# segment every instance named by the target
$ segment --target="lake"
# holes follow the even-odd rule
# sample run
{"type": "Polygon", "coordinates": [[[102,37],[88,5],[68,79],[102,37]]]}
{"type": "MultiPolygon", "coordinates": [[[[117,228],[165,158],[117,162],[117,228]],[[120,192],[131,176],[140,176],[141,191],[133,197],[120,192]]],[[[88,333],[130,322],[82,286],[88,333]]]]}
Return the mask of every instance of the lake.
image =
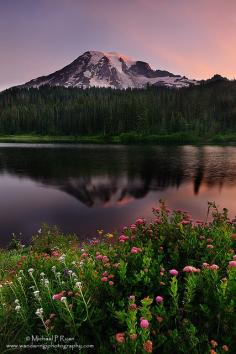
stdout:
{"type": "Polygon", "coordinates": [[[134,221],[138,217],[144,217],[148,219],[152,217],[152,207],[158,206],[158,202],[160,198],[164,199],[170,208],[179,208],[190,211],[194,219],[201,219],[205,217],[207,208],[207,201],[214,201],[219,205],[230,209],[230,216],[235,217],[236,195],[236,147],[232,146],[128,146],[106,145],[26,144],[2,144],[0,146],[0,195],[1,199],[0,214],[0,246],[6,246],[11,238],[12,233],[21,234],[21,238],[26,244],[32,235],[37,233],[43,222],[52,225],[56,224],[65,232],[77,233],[82,239],[96,237],[96,229],[103,229],[109,231],[118,230],[134,221]]]}

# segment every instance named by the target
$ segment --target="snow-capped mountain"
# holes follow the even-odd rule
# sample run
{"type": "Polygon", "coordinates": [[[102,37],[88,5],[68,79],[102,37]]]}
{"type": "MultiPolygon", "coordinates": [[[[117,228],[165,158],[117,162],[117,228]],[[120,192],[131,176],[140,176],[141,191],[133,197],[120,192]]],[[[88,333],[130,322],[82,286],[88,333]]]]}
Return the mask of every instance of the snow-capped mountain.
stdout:
{"type": "Polygon", "coordinates": [[[131,88],[142,88],[147,86],[147,84],[152,85],[164,86],[176,88],[180,88],[198,84],[198,81],[189,79],[184,76],[175,75],[167,71],[159,70],[153,70],[148,63],[141,61],[135,61],[125,56],[115,52],[87,51],[70,64],[59,70],[49,75],[37,78],[30,81],[20,87],[39,87],[43,85],[73,87],[81,87],[85,88],[90,87],[108,87],[120,89],[131,88]]]}

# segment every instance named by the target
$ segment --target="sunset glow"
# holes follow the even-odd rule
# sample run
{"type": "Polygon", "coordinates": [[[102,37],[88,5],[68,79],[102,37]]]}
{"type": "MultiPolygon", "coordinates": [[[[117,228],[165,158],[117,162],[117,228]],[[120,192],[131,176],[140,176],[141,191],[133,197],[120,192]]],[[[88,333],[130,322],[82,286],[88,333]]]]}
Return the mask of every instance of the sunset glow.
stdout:
{"type": "Polygon", "coordinates": [[[68,64],[85,51],[90,50],[116,51],[134,59],[146,61],[155,69],[163,69],[192,78],[199,79],[208,78],[217,73],[232,79],[236,77],[236,51],[235,47],[236,27],[236,2],[232,0],[223,1],[219,0],[148,0],[114,1],[102,0],[98,2],[94,0],[40,0],[36,1],[24,0],[0,0],[0,71],[0,90],[13,85],[23,83],[35,77],[50,73],[68,64]]]}

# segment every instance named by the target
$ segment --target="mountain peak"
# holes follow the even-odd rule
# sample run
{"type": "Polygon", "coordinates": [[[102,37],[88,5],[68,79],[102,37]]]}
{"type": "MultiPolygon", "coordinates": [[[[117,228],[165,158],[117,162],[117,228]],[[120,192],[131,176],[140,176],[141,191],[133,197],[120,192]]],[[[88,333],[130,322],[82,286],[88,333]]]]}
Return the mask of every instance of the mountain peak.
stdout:
{"type": "Polygon", "coordinates": [[[175,88],[187,87],[191,85],[195,85],[199,83],[194,80],[190,80],[179,75],[175,75],[167,71],[157,70],[153,70],[148,63],[141,61],[136,61],[123,54],[113,51],[104,51],[90,50],[85,52],[70,64],[63,68],[47,76],[40,77],[32,80],[21,86],[22,87],[39,87],[43,85],[71,87],[109,87],[118,89],[135,88],[143,88],[149,85],[163,86],[175,88]]]}

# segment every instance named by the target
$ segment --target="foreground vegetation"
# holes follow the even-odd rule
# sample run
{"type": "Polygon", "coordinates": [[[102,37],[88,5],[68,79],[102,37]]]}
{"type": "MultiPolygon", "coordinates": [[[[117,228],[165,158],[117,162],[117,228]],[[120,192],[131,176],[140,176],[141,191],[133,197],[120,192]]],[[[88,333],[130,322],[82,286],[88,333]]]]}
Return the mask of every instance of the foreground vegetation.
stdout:
{"type": "MultiPolygon", "coordinates": [[[[75,236],[64,236],[55,228],[49,229],[45,225],[33,239],[30,246],[24,247],[14,237],[8,250],[3,250],[0,254],[0,333],[1,353],[11,351],[6,345],[13,344],[29,345],[32,341],[31,337],[37,334],[44,339],[39,344],[49,345],[46,339],[56,335],[63,335],[67,338],[73,338],[67,344],[84,346],[80,352],[117,353],[191,353],[195,354],[236,353],[236,237],[235,222],[228,219],[227,210],[220,211],[210,202],[208,211],[213,215],[212,221],[193,221],[188,213],[180,210],[170,211],[161,201],[160,208],[153,208],[155,218],[151,224],[140,218],[132,225],[124,228],[122,234],[103,234],[103,230],[98,230],[98,237],[80,245],[75,236]]],[[[62,349],[48,349],[48,352],[63,352],[62,349]]],[[[53,344],[66,344],[54,338],[53,344]]],[[[73,351],[67,347],[67,352],[73,351]]]]}
{"type": "MultiPolygon", "coordinates": [[[[163,87],[149,87],[145,89],[138,89],[116,90],[101,88],[82,89],[76,88],[50,87],[45,86],[38,89],[10,89],[0,93],[0,135],[20,135],[25,134],[30,135],[68,137],[94,137],[98,140],[106,141],[118,137],[120,141],[130,139],[142,142],[155,141],[178,142],[184,139],[185,142],[206,141],[213,139],[220,134],[228,136],[236,131],[236,81],[229,81],[216,77],[215,79],[205,82],[200,85],[176,90],[163,87]]],[[[229,138],[235,141],[235,134],[229,138]]]]}

